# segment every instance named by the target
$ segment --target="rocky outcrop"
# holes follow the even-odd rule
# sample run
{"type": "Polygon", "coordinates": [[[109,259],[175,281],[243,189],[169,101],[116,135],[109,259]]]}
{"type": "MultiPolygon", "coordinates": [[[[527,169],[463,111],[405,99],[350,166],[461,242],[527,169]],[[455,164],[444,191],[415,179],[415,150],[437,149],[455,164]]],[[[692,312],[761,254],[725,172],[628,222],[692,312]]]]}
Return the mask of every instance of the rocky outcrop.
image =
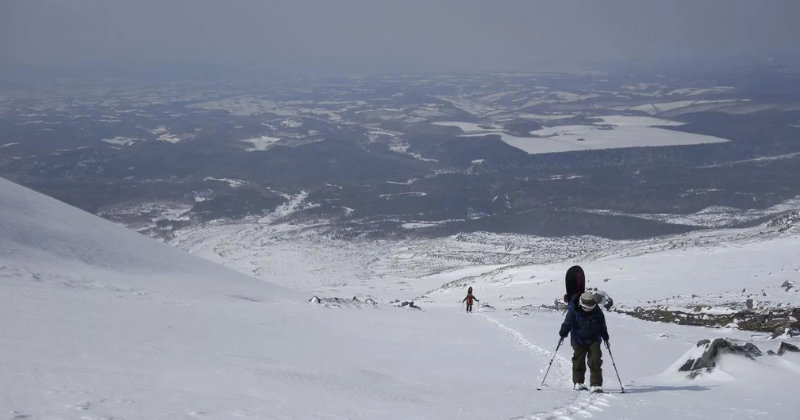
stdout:
{"type": "Polygon", "coordinates": [[[783,232],[787,230],[796,224],[800,223],[800,212],[794,210],[793,212],[786,214],[780,216],[775,218],[766,223],[766,227],[779,228],[777,232],[783,232]]]}
{"type": "Polygon", "coordinates": [[[782,342],[777,353],[777,355],[781,356],[788,352],[796,353],[800,352],[800,348],[792,344],[786,342],[782,342]]]}
{"type": "Polygon", "coordinates": [[[654,308],[646,308],[637,307],[630,310],[616,309],[617,312],[629,315],[646,321],[663,322],[672,324],[721,328],[734,324],[742,330],[770,333],[775,338],[783,336],[800,336],[800,308],[787,306],[767,309],[763,310],[747,309],[725,314],[716,314],[702,313],[702,306],[696,306],[692,312],[654,308]]]}
{"type": "Polygon", "coordinates": [[[377,302],[370,298],[369,298],[362,302],[356,296],[351,299],[347,299],[335,297],[331,298],[321,298],[317,296],[314,296],[307,302],[313,304],[320,304],[326,307],[349,307],[360,308],[364,306],[377,306],[377,302]]]}
{"type": "Polygon", "coordinates": [[[395,306],[402,307],[406,307],[412,309],[416,309],[421,310],[420,306],[415,305],[414,301],[404,301],[402,302],[396,301],[395,306]]]}
{"type": "Polygon", "coordinates": [[[736,344],[726,339],[718,338],[713,341],[707,340],[702,340],[697,343],[697,347],[704,347],[702,355],[697,358],[689,358],[678,370],[682,372],[688,372],[689,377],[693,379],[703,373],[712,371],[716,367],[720,357],[723,354],[732,354],[753,359],[762,355],[761,351],[758,347],[751,343],[747,343],[743,345],[736,344]]]}

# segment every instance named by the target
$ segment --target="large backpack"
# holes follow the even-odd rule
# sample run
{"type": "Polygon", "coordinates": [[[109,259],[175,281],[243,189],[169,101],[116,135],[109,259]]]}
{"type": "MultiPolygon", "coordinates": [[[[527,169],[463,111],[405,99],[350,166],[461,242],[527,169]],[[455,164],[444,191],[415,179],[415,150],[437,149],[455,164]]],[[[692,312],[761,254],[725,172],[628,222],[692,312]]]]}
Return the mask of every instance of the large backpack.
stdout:
{"type": "Polygon", "coordinates": [[[565,303],[570,304],[576,294],[579,295],[585,292],[586,288],[585,274],[582,268],[576,265],[568,269],[565,280],[566,286],[566,293],[564,297],[565,303]]]}

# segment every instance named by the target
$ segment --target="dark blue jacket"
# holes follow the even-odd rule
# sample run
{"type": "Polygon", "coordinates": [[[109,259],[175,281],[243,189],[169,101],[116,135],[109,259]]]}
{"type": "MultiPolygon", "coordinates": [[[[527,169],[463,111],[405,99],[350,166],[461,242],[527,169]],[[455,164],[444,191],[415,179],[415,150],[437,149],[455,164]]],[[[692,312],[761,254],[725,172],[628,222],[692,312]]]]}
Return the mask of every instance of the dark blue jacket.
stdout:
{"type": "Polygon", "coordinates": [[[592,341],[609,340],[609,336],[603,311],[602,311],[598,305],[591,311],[587,312],[583,310],[578,301],[580,295],[576,295],[573,299],[560,331],[560,337],[565,338],[569,333],[571,337],[572,344],[584,345],[587,340],[592,341]]]}

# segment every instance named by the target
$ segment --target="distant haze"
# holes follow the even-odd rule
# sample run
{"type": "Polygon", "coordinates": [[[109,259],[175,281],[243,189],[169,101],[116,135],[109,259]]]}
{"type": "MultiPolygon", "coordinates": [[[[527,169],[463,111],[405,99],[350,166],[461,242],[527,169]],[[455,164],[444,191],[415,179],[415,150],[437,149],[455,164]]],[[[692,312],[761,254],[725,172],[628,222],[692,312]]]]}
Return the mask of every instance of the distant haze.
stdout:
{"type": "Polygon", "coordinates": [[[366,72],[427,71],[523,70],[556,64],[592,61],[688,57],[787,54],[800,52],[800,0],[747,1],[743,0],[622,0],[553,1],[519,0],[399,0],[179,1],[14,0],[0,2],[0,68],[44,67],[49,68],[158,68],[206,66],[307,71],[362,71],[366,72]]]}

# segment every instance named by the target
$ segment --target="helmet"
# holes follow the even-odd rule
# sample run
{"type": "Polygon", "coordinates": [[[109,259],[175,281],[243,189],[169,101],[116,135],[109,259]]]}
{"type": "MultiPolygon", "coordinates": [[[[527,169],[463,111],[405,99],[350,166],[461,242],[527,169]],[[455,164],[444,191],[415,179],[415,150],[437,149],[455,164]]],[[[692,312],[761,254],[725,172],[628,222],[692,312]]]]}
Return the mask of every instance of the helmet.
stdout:
{"type": "Polygon", "coordinates": [[[593,310],[596,306],[596,302],[594,294],[590,292],[584,292],[580,297],[580,305],[585,311],[589,311],[593,310]]]}

